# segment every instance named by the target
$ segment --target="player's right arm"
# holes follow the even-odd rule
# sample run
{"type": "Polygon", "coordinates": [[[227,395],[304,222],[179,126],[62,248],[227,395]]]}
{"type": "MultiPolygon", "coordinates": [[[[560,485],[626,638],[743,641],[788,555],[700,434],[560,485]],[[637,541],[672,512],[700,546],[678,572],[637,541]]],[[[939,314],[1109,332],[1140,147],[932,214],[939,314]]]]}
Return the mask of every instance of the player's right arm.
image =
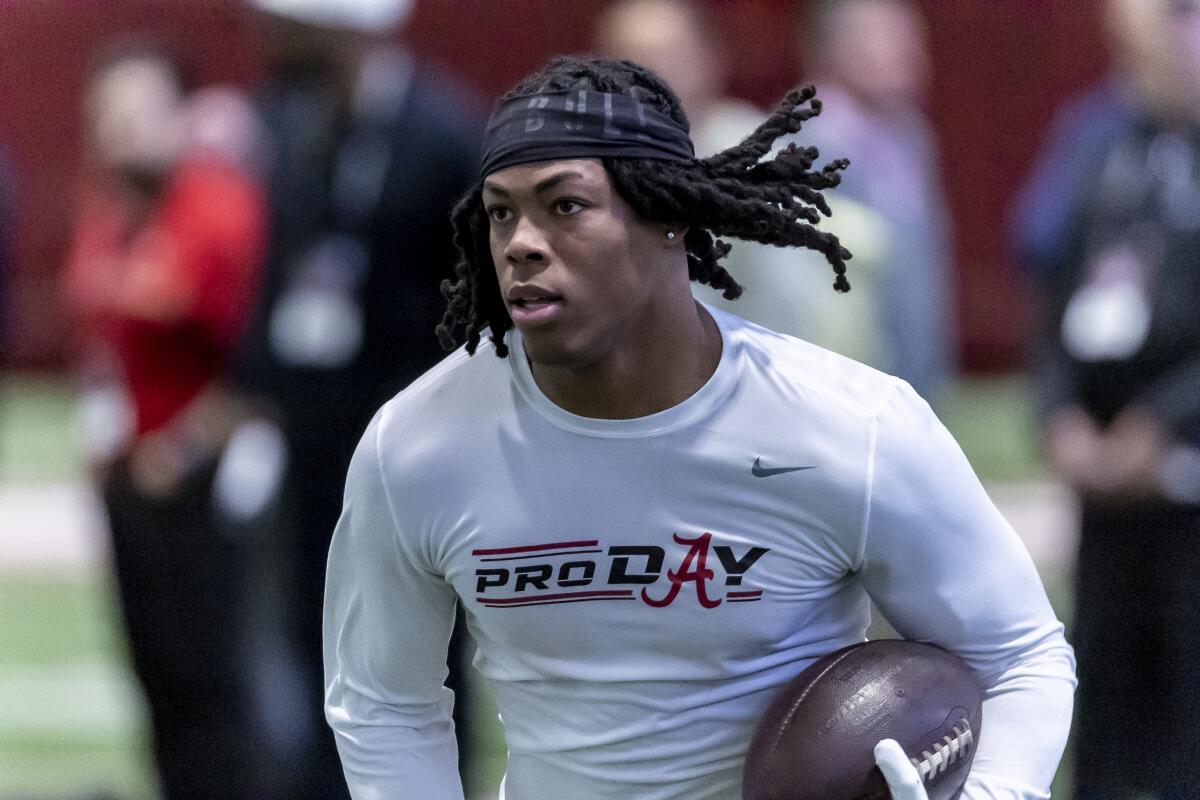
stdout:
{"type": "Polygon", "coordinates": [[[379,440],[383,411],[376,416],[362,438],[349,469],[343,510],[332,540],[328,565],[323,622],[326,718],[333,729],[350,791],[355,800],[463,800],[452,717],[452,694],[445,687],[447,646],[453,625],[456,597],[446,580],[428,565],[415,532],[401,529],[391,501],[379,440]]]}

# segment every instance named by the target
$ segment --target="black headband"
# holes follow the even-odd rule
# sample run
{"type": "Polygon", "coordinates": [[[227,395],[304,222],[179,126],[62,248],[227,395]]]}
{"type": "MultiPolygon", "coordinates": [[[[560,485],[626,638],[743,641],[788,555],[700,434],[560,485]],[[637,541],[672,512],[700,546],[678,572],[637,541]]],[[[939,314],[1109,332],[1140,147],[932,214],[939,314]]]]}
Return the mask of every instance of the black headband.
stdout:
{"type": "Polygon", "coordinates": [[[615,156],[667,160],[687,160],[694,157],[694,148],[688,133],[670,117],[641,103],[631,96],[586,90],[569,90],[516,98],[499,106],[490,118],[485,137],[481,162],[481,178],[501,169],[514,165],[553,160],[615,156]]]}

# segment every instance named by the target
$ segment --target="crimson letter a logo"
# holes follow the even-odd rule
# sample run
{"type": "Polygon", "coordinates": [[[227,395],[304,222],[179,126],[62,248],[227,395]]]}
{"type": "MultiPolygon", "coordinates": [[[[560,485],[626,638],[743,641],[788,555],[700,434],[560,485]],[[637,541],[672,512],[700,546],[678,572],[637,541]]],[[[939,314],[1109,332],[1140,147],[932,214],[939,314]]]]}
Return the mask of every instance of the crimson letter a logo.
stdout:
{"type": "Polygon", "coordinates": [[[676,532],[672,537],[677,544],[688,545],[689,549],[685,556],[679,569],[667,571],[671,585],[664,597],[656,600],[650,597],[646,589],[641,590],[641,597],[646,604],[658,608],[670,605],[677,597],[684,583],[689,582],[694,583],[699,602],[703,608],[715,608],[721,604],[721,599],[709,599],[706,592],[706,581],[714,578],[714,572],[705,565],[712,533],[705,533],[700,537],[688,539],[680,537],[676,532]]]}

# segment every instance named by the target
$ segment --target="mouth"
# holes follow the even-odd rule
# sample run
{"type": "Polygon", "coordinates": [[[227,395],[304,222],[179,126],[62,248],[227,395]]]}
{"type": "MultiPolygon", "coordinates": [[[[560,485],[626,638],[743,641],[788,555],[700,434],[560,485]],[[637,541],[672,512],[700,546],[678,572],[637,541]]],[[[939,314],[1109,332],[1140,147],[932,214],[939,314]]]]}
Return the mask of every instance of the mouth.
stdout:
{"type": "Polygon", "coordinates": [[[510,315],[514,323],[523,326],[549,321],[558,315],[564,302],[562,296],[540,288],[527,286],[514,289],[508,293],[507,302],[510,315]]]}

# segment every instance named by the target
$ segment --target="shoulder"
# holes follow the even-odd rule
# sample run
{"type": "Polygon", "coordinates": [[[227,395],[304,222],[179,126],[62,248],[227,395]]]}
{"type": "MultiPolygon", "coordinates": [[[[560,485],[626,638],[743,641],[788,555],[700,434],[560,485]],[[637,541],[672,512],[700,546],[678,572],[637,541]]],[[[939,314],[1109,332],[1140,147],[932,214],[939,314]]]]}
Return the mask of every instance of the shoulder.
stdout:
{"type": "Polygon", "coordinates": [[[486,108],[474,90],[450,73],[428,64],[418,64],[401,117],[402,128],[405,117],[419,122],[419,130],[425,136],[438,140],[448,149],[467,149],[472,157],[476,157],[486,120],[486,108]]]}
{"type": "Polygon", "coordinates": [[[710,309],[711,314],[723,316],[719,323],[743,356],[743,369],[774,386],[776,390],[790,395],[804,406],[831,414],[869,420],[878,414],[886,398],[903,381],[857,361],[798,338],[773,331],[721,310],[710,309]]]}
{"type": "Polygon", "coordinates": [[[429,62],[422,62],[417,65],[413,82],[413,95],[440,116],[460,122],[476,121],[482,123],[486,121],[487,113],[486,104],[477,92],[454,73],[429,62]]]}
{"type": "Polygon", "coordinates": [[[473,357],[460,347],[394,397],[381,408],[378,415],[378,449],[388,477],[400,477],[414,473],[427,474],[453,473],[455,465],[470,457],[473,444],[503,413],[503,408],[512,404],[511,373],[507,360],[496,357],[493,346],[485,338],[473,357]]]}
{"type": "Polygon", "coordinates": [[[706,156],[737,145],[749,133],[757,128],[767,116],[764,112],[747,102],[734,98],[721,98],[707,109],[706,113],[692,120],[692,136],[698,156],[706,156]]]}
{"type": "Polygon", "coordinates": [[[1051,127],[1041,148],[1041,155],[1035,173],[1048,181],[1061,181],[1065,165],[1077,174],[1076,183],[1085,183],[1112,143],[1140,127],[1140,116],[1112,80],[1107,80],[1069,97],[1053,115],[1051,127]]]}
{"type": "Polygon", "coordinates": [[[1054,114],[1055,123],[1081,135],[1086,135],[1092,128],[1111,129],[1130,124],[1136,119],[1135,110],[1111,78],[1085,88],[1070,96],[1054,114]]]}
{"type": "Polygon", "coordinates": [[[821,102],[821,110],[817,118],[803,128],[802,135],[805,140],[810,140],[818,145],[832,145],[848,138],[856,141],[868,134],[869,124],[867,116],[862,106],[853,95],[835,83],[824,83],[819,87],[818,98],[821,102]]]}

